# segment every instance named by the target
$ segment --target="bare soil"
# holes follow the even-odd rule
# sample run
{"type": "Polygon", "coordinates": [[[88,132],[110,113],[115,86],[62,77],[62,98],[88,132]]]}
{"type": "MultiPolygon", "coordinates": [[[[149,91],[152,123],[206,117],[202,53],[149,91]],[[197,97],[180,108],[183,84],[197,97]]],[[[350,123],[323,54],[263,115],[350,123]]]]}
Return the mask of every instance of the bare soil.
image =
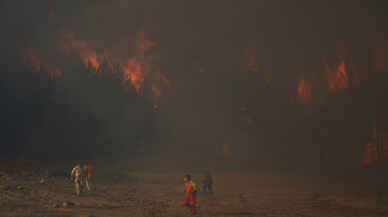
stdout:
{"type": "MultiPolygon", "coordinates": [[[[47,167],[30,162],[16,165],[12,162],[2,162],[0,170],[0,216],[47,217],[122,217],[126,216],[143,217],[155,217],[159,216],[174,217],[191,216],[189,210],[183,206],[183,175],[191,172],[195,181],[200,182],[203,169],[182,170],[174,169],[135,170],[128,167],[121,167],[114,164],[96,169],[94,188],[92,192],[85,192],[80,196],[74,195],[74,187],[67,174],[73,165],[66,164],[47,167]]],[[[374,193],[363,186],[346,184],[339,182],[335,182],[322,184],[314,178],[254,171],[237,171],[211,170],[214,181],[214,194],[210,195],[200,191],[198,195],[198,216],[237,217],[249,216],[272,217],[291,217],[382,216],[388,216],[388,203],[376,205],[374,193]]]]}

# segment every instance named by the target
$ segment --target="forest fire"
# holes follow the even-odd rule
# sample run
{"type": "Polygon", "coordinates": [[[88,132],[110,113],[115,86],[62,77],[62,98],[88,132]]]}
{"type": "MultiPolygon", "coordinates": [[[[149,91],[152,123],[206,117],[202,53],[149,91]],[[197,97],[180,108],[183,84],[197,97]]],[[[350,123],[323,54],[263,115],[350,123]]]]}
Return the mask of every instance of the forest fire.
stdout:
{"type": "MultiPolygon", "coordinates": [[[[123,85],[126,85],[128,80],[139,95],[145,80],[149,79],[151,83],[149,87],[152,90],[154,102],[159,101],[158,99],[162,94],[161,85],[168,87],[170,87],[170,82],[165,75],[160,72],[158,64],[153,59],[147,52],[158,44],[156,42],[150,41],[145,38],[145,29],[141,28],[134,41],[134,47],[131,53],[133,55],[125,60],[120,60],[107,53],[108,52],[99,53],[91,48],[86,41],[77,39],[75,34],[72,30],[68,29],[60,31],[60,36],[57,42],[57,50],[61,53],[70,56],[74,55],[78,57],[85,68],[91,72],[95,72],[99,71],[108,75],[108,72],[113,72],[120,75],[123,85]]],[[[37,72],[43,70],[48,72],[50,77],[58,77],[62,74],[60,69],[47,64],[42,64],[41,60],[35,51],[31,47],[22,48],[22,53],[25,63],[31,65],[32,69],[37,72]]]]}
{"type": "Polygon", "coordinates": [[[61,37],[59,40],[58,47],[59,45],[59,50],[69,55],[73,53],[78,54],[85,67],[88,67],[89,63],[91,64],[94,69],[98,69],[100,65],[98,55],[93,51],[89,49],[86,42],[85,41],[77,40],[75,39],[75,35],[73,31],[69,30],[65,30],[61,32],[61,37]]]}
{"type": "Polygon", "coordinates": [[[388,34],[386,10],[375,3],[352,4],[346,1],[302,1],[295,4],[290,1],[157,1],[48,0],[20,1],[5,0],[0,8],[2,19],[0,79],[0,97],[4,105],[0,107],[2,142],[0,162],[0,216],[193,216],[209,217],[224,216],[339,216],[388,216],[388,58],[388,34]]]}

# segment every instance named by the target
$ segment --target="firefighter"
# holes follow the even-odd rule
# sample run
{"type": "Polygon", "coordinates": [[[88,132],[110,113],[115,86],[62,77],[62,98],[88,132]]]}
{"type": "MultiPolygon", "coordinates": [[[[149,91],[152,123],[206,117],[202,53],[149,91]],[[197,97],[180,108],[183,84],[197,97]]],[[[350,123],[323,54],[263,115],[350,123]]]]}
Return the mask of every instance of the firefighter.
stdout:
{"type": "Polygon", "coordinates": [[[93,169],[92,165],[87,163],[83,166],[84,176],[86,187],[88,191],[91,191],[91,185],[93,174],[93,169]]]}
{"type": "Polygon", "coordinates": [[[203,192],[212,194],[213,192],[212,186],[213,182],[213,180],[210,172],[208,171],[207,170],[204,174],[202,182],[202,188],[203,192]]]}
{"type": "Polygon", "coordinates": [[[192,214],[196,214],[196,196],[197,190],[196,185],[191,179],[191,175],[188,174],[184,176],[185,188],[184,206],[189,207],[192,214]]]}
{"type": "Polygon", "coordinates": [[[71,173],[71,177],[75,184],[75,189],[77,197],[78,195],[79,197],[81,188],[82,180],[82,172],[80,164],[78,164],[72,169],[71,173]]]}

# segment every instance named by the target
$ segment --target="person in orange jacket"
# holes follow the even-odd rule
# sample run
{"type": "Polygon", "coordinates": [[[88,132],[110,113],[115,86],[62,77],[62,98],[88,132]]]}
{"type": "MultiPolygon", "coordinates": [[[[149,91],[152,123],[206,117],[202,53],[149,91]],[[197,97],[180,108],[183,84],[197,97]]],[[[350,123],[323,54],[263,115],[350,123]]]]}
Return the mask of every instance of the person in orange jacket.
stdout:
{"type": "Polygon", "coordinates": [[[91,191],[91,183],[93,175],[93,169],[92,165],[88,163],[83,166],[83,170],[85,175],[85,181],[86,187],[88,191],[91,191]]]}
{"type": "Polygon", "coordinates": [[[188,174],[184,176],[185,188],[184,206],[186,206],[190,208],[192,214],[196,214],[196,197],[197,189],[196,185],[191,179],[191,175],[188,174]]]}

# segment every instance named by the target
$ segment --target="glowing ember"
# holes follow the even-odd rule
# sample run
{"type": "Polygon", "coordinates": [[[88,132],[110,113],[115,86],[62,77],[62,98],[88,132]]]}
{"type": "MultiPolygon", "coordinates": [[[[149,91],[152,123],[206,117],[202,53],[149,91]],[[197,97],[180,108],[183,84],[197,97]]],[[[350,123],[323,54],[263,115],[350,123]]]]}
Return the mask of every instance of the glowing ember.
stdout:
{"type": "Polygon", "coordinates": [[[199,67],[199,71],[202,73],[206,71],[206,69],[204,65],[204,64],[201,63],[199,67]]]}
{"type": "Polygon", "coordinates": [[[25,64],[30,65],[34,73],[35,72],[43,72],[41,71],[47,72],[50,78],[55,79],[53,78],[58,78],[62,76],[62,73],[57,67],[43,63],[42,63],[41,59],[35,51],[30,47],[25,47],[21,49],[21,53],[24,59],[25,64]]]}
{"type": "Polygon", "coordinates": [[[153,42],[145,39],[145,31],[143,27],[138,33],[137,36],[136,45],[139,57],[142,59],[146,58],[145,57],[145,52],[151,49],[151,48],[156,46],[158,44],[155,42],[153,42]]]}
{"type": "Polygon", "coordinates": [[[44,67],[44,71],[46,71],[51,79],[58,78],[62,77],[62,73],[59,68],[53,66],[47,65],[45,63],[44,67]]]}
{"type": "Polygon", "coordinates": [[[160,97],[161,95],[161,91],[159,90],[155,84],[152,84],[152,91],[155,97],[160,97]]]}
{"type": "Polygon", "coordinates": [[[32,48],[28,47],[24,48],[23,47],[21,52],[23,56],[25,64],[27,64],[31,66],[33,71],[36,72],[40,72],[41,67],[41,63],[40,59],[36,53],[32,48]]]}
{"type": "Polygon", "coordinates": [[[245,71],[245,66],[246,68],[246,70],[252,72],[259,72],[259,66],[257,61],[256,42],[254,41],[250,41],[248,46],[244,51],[245,61],[247,61],[247,62],[243,64],[243,71],[245,71]]]}
{"type": "Polygon", "coordinates": [[[96,52],[89,49],[86,42],[84,41],[76,40],[75,37],[75,33],[70,30],[66,30],[62,32],[60,41],[59,42],[59,50],[63,52],[68,54],[75,53],[79,56],[85,67],[89,67],[89,63],[94,69],[98,69],[100,65],[99,60],[99,58],[96,52]]]}
{"type": "Polygon", "coordinates": [[[346,69],[345,62],[342,58],[333,74],[334,78],[329,82],[331,88],[335,88],[342,89],[348,88],[348,78],[346,69]]]}
{"type": "Polygon", "coordinates": [[[302,76],[300,80],[299,81],[297,89],[298,96],[299,100],[303,103],[308,103],[311,99],[311,85],[307,82],[303,76],[302,76]]]}
{"type": "Polygon", "coordinates": [[[218,144],[216,147],[217,151],[218,154],[226,156],[230,154],[230,145],[226,143],[222,144],[218,144]]]}
{"type": "Polygon", "coordinates": [[[159,70],[157,73],[157,77],[159,81],[160,79],[163,83],[164,84],[168,87],[171,87],[171,83],[170,82],[165,75],[163,75],[159,70]]]}
{"type": "Polygon", "coordinates": [[[348,76],[347,74],[346,67],[344,59],[340,59],[334,70],[331,69],[327,63],[324,63],[326,74],[327,72],[328,80],[328,87],[330,92],[334,92],[339,89],[344,89],[348,88],[349,82],[348,76]]]}
{"type": "Polygon", "coordinates": [[[136,57],[133,57],[128,60],[127,64],[122,66],[123,70],[124,79],[123,82],[129,80],[131,83],[135,88],[138,93],[139,93],[141,86],[144,81],[144,74],[142,71],[142,67],[140,61],[139,63],[136,57]]]}

